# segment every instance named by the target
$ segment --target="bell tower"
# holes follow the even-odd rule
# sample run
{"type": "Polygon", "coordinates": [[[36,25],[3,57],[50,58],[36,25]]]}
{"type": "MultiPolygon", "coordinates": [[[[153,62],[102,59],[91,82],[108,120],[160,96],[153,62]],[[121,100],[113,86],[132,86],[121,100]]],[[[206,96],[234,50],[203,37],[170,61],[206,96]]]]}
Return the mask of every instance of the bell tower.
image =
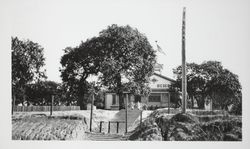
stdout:
{"type": "Polygon", "coordinates": [[[160,75],[163,68],[163,64],[156,63],[154,67],[154,72],[157,73],[157,71],[160,75]]]}

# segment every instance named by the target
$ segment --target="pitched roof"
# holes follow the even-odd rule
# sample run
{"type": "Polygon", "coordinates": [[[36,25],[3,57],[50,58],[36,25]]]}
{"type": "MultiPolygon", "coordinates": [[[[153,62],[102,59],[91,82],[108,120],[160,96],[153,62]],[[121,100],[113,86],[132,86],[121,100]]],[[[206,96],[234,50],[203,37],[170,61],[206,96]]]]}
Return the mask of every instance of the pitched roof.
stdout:
{"type": "Polygon", "coordinates": [[[175,82],[175,80],[162,75],[157,73],[154,73],[154,75],[155,75],[162,78],[172,82],[175,82]]]}

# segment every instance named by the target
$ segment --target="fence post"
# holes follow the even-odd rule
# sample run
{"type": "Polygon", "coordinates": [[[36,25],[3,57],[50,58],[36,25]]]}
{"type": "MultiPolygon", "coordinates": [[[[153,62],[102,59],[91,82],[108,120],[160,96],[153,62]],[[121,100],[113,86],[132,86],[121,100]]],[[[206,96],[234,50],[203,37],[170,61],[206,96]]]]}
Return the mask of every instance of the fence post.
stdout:
{"type": "Polygon", "coordinates": [[[100,121],[100,134],[102,130],[102,122],[104,121],[100,121]]]}
{"type": "Polygon", "coordinates": [[[93,94],[91,103],[91,107],[90,120],[90,133],[92,130],[92,120],[93,110],[94,98],[94,94],[93,94]]]}
{"type": "Polygon", "coordinates": [[[128,109],[128,94],[126,94],[125,103],[126,112],[125,113],[125,133],[127,133],[127,125],[128,121],[127,123],[128,109]]]}
{"type": "Polygon", "coordinates": [[[52,116],[53,108],[54,95],[52,95],[51,103],[50,112],[50,116],[52,116]]]}
{"type": "Polygon", "coordinates": [[[108,129],[108,133],[110,133],[110,122],[109,120],[108,129]]]}
{"type": "Polygon", "coordinates": [[[13,95],[12,108],[12,116],[14,112],[15,104],[16,97],[17,96],[13,95]]]}
{"type": "Polygon", "coordinates": [[[168,93],[168,114],[170,114],[170,93],[168,93]]]}
{"type": "Polygon", "coordinates": [[[117,134],[119,131],[119,122],[117,120],[117,134]]]}
{"type": "Polygon", "coordinates": [[[141,110],[140,113],[140,128],[142,128],[142,114],[143,110],[141,110]]]}

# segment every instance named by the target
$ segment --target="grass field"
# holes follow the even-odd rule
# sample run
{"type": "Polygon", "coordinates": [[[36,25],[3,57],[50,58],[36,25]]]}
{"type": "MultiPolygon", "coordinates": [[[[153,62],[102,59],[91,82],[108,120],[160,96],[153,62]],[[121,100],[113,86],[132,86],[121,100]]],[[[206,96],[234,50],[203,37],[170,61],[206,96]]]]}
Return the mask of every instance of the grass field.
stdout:
{"type": "Polygon", "coordinates": [[[13,125],[12,126],[12,139],[15,140],[83,140],[85,136],[84,133],[87,128],[86,123],[81,119],[74,120],[65,118],[63,116],[62,118],[58,117],[33,117],[29,118],[26,118],[12,121],[13,125]]]}
{"type": "MultiPolygon", "coordinates": [[[[85,131],[88,131],[89,127],[90,117],[90,110],[82,110],[80,111],[57,111],[53,112],[53,116],[51,117],[49,116],[49,112],[15,112],[12,118],[12,139],[15,140],[87,140],[85,135],[85,131]]],[[[120,111],[98,110],[94,110],[93,115],[93,123],[92,125],[93,131],[98,131],[99,121],[108,121],[115,118],[120,119],[115,115],[120,111]]]]}

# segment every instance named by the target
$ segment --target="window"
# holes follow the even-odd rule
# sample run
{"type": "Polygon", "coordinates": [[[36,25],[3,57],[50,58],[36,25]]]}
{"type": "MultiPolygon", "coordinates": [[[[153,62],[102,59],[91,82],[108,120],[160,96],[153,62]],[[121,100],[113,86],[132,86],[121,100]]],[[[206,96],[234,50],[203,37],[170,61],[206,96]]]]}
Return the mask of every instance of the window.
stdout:
{"type": "Polygon", "coordinates": [[[113,94],[112,97],[112,105],[115,105],[116,103],[116,94],[113,94]]]}
{"type": "Polygon", "coordinates": [[[169,93],[162,93],[162,102],[164,103],[168,103],[169,97],[169,93]]]}
{"type": "Polygon", "coordinates": [[[154,93],[150,94],[150,95],[148,99],[149,102],[161,102],[161,94],[154,93]]]}

